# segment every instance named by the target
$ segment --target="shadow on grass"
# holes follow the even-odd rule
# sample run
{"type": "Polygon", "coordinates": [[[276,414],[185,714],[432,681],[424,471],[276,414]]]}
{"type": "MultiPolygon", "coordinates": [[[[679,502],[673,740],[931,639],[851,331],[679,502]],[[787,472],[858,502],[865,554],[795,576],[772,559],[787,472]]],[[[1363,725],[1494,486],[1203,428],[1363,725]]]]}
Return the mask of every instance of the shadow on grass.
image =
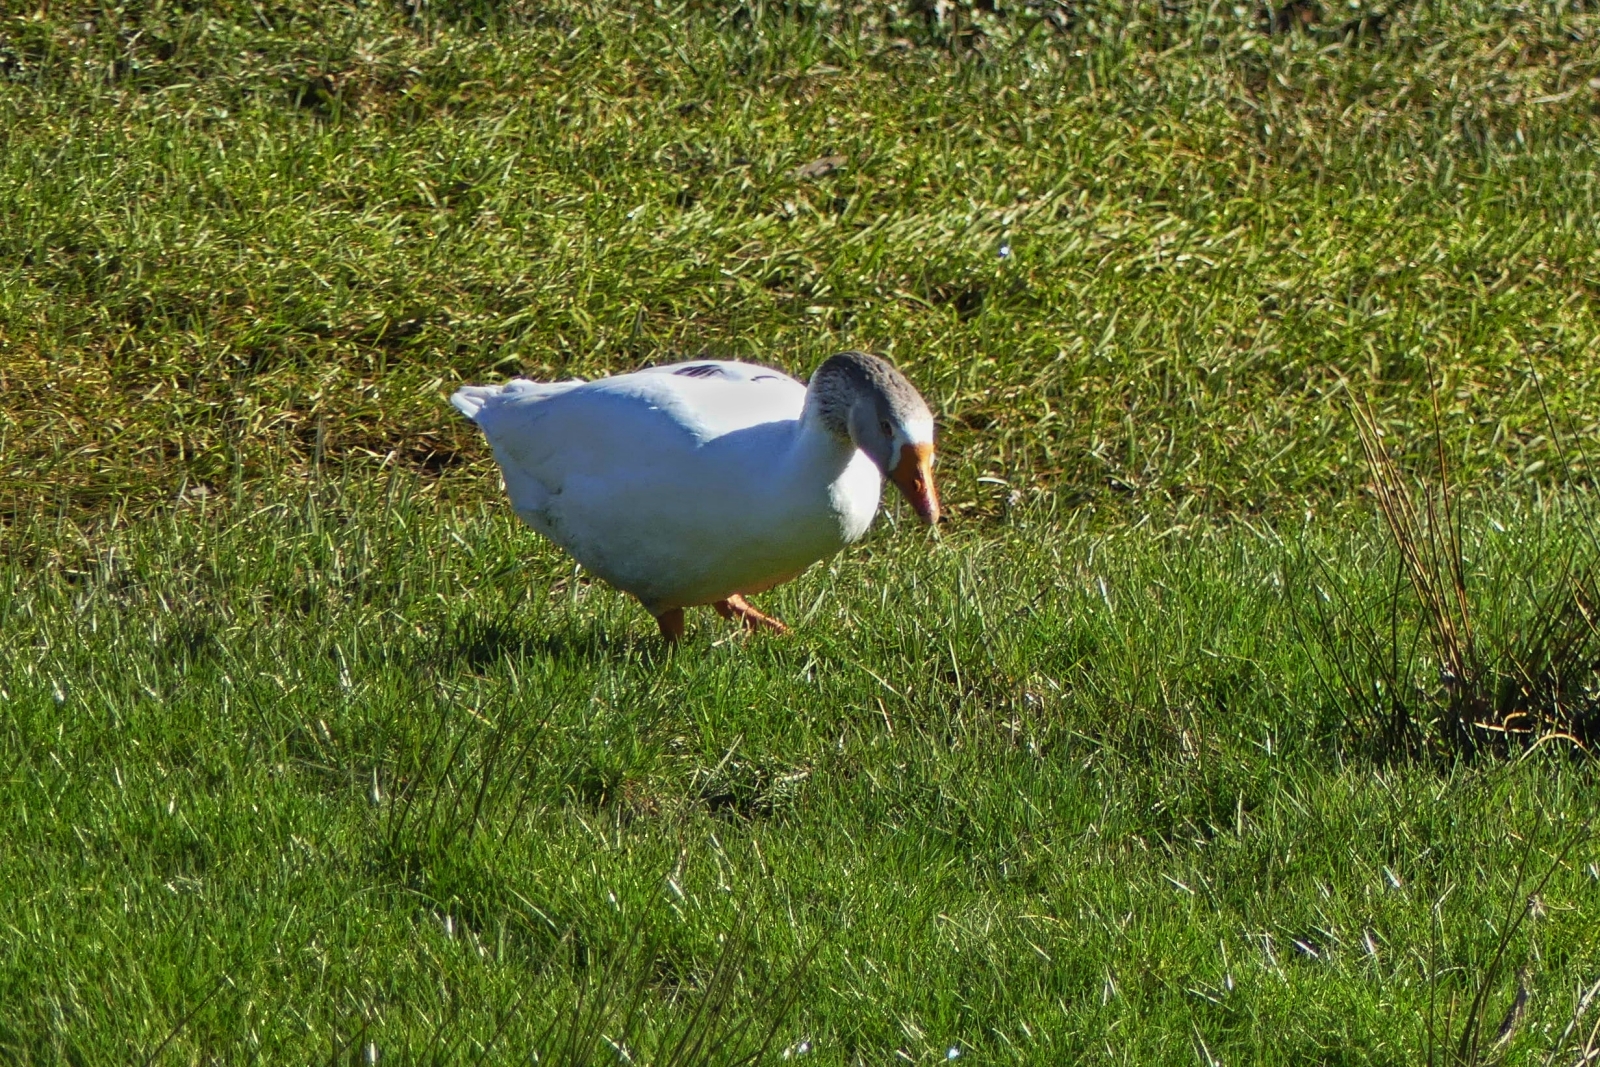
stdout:
{"type": "Polygon", "coordinates": [[[650,649],[628,633],[612,633],[599,621],[589,620],[577,625],[569,623],[557,631],[537,632],[533,621],[503,616],[465,616],[453,620],[441,634],[437,653],[439,664],[464,666],[473,670],[481,670],[507,660],[545,659],[556,663],[591,664],[628,658],[636,654],[649,654],[650,649]]]}

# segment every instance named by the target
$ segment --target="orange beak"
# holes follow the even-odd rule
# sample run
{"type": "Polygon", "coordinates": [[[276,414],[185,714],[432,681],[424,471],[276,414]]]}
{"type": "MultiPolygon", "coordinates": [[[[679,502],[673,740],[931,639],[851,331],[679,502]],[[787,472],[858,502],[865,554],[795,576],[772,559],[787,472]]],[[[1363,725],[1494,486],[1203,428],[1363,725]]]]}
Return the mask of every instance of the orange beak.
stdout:
{"type": "Polygon", "coordinates": [[[940,517],[940,507],[932,470],[934,451],[932,444],[907,444],[902,447],[899,461],[889,476],[921,519],[929,525],[937,523],[940,517]]]}

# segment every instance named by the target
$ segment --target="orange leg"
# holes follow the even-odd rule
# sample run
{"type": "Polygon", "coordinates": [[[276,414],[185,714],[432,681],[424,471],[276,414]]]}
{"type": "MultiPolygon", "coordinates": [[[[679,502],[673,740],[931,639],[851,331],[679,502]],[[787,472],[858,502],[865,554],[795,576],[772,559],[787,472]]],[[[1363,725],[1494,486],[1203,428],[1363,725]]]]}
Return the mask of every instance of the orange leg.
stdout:
{"type": "Polygon", "coordinates": [[[738,619],[749,630],[766,630],[780,635],[788,633],[788,627],[780,621],[761,612],[749,604],[742,596],[736,594],[724,600],[714,602],[713,607],[725,619],[738,619]]]}
{"type": "Polygon", "coordinates": [[[685,617],[683,608],[672,608],[655,616],[663,639],[669,644],[673,644],[682,638],[685,630],[685,617]]]}

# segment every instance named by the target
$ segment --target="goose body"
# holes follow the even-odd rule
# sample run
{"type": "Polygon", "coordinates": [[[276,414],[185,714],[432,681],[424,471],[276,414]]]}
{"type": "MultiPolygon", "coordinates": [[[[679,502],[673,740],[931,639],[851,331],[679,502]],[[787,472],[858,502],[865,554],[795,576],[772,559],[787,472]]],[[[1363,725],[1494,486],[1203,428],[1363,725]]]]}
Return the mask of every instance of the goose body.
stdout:
{"type": "MultiPolygon", "coordinates": [[[[672,638],[681,627],[681,609],[703,604],[772,624],[741,599],[775,586],[864,536],[877,510],[889,457],[871,455],[855,442],[847,420],[851,405],[870,402],[850,393],[850,374],[818,370],[811,389],[779,371],[741,362],[703,360],[658,367],[588,382],[540,383],[517,379],[501,385],[462,387],[451,400],[485,432],[516,514],[603,580],[639,599],[672,638]]],[[[932,422],[918,396],[907,427],[888,417],[855,419],[894,431],[924,468],[932,450],[932,422]]],[[[922,511],[938,515],[929,471],[922,511]]]]}

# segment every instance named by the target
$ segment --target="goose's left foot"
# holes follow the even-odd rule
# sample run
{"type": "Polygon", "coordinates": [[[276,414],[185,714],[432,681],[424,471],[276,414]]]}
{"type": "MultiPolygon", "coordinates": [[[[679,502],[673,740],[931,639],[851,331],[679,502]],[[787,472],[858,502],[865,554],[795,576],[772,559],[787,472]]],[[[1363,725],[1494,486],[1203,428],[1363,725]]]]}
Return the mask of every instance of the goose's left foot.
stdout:
{"type": "Polygon", "coordinates": [[[736,594],[724,600],[714,602],[713,606],[719,615],[727,619],[737,619],[749,630],[764,630],[780,635],[789,633],[788,627],[780,621],[759,611],[748,603],[742,596],[736,594]]]}
{"type": "Polygon", "coordinates": [[[674,644],[682,638],[685,630],[685,616],[682,608],[673,608],[655,616],[662,638],[669,644],[674,644]]]}

